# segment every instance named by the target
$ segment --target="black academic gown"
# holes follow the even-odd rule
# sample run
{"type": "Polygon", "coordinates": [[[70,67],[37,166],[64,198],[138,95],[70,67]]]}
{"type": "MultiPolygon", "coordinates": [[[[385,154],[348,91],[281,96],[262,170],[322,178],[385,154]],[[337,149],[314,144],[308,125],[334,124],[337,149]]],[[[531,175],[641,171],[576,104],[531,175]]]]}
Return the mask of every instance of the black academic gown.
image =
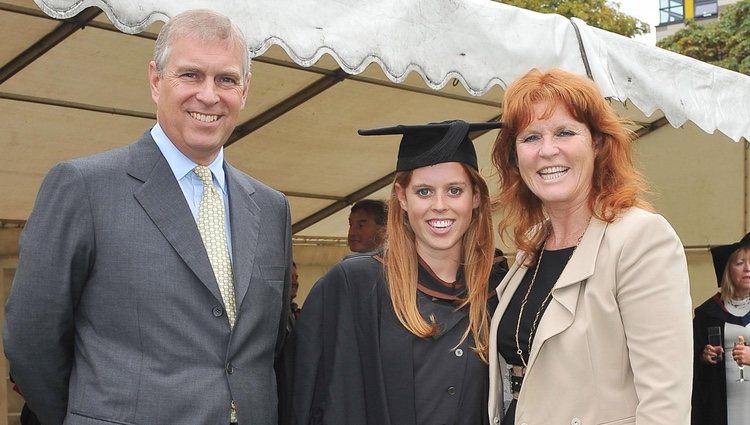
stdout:
{"type": "Polygon", "coordinates": [[[703,362],[702,357],[703,347],[708,343],[707,328],[711,326],[718,326],[722,328],[722,336],[725,323],[730,323],[745,326],[750,322],[750,314],[740,318],[730,314],[724,308],[720,295],[717,293],[695,309],[695,314],[693,322],[694,342],[694,374],[692,404],[692,425],[727,425],[726,398],[727,400],[725,363],[728,355],[725,351],[724,361],[713,365],[703,362]]]}
{"type": "MultiPolygon", "coordinates": [[[[440,335],[427,339],[417,338],[403,327],[393,313],[386,285],[383,266],[373,255],[351,256],[339,263],[316,284],[306,299],[304,308],[285,353],[288,384],[284,386],[293,390],[282,397],[282,425],[406,425],[437,424],[482,425],[487,423],[486,408],[488,389],[488,367],[471,348],[474,340],[470,339],[455,347],[468,325],[467,308],[456,311],[453,303],[435,299],[422,292],[418,292],[418,305],[423,316],[435,315],[440,325],[440,335]]],[[[507,267],[499,263],[491,280],[491,293],[503,277],[507,267]]]]}

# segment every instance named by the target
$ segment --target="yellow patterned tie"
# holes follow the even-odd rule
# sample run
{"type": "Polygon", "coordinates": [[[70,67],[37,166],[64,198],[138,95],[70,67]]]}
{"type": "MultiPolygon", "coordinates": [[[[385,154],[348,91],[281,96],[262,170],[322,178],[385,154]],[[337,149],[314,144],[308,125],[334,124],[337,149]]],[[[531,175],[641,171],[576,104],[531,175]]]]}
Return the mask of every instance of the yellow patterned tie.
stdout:
{"type": "Polygon", "coordinates": [[[234,326],[236,314],[233,274],[226,236],[224,203],[220,194],[213,184],[211,170],[205,166],[195,166],[194,171],[202,181],[204,187],[198,214],[198,227],[223,299],[230,326],[234,326]]]}

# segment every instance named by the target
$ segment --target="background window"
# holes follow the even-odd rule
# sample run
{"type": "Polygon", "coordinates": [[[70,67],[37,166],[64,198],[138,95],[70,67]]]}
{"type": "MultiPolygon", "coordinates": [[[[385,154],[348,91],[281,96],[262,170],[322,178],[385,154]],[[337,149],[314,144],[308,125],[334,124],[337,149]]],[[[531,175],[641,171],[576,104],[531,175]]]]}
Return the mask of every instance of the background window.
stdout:
{"type": "MultiPolygon", "coordinates": [[[[684,0],[660,0],[660,24],[667,24],[683,22],[685,17],[684,4],[684,0]]],[[[696,5],[700,1],[696,0],[696,5]]],[[[715,5],[715,0],[713,2],[715,5]]]]}
{"type": "Polygon", "coordinates": [[[695,18],[709,17],[718,15],[718,4],[717,0],[694,0],[695,8],[695,18]]]}

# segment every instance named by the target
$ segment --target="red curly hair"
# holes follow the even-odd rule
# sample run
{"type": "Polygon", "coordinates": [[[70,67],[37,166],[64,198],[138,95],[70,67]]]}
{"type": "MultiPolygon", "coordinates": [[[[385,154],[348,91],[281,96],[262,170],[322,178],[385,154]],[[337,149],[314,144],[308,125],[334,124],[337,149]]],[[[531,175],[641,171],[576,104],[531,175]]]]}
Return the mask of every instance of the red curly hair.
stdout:
{"type": "Polygon", "coordinates": [[[558,106],[565,106],[576,120],[585,124],[591,132],[595,154],[592,187],[588,202],[593,215],[602,221],[613,222],[620,213],[632,207],[651,209],[651,205],[640,197],[649,189],[642,175],[635,169],[632,158],[632,144],[635,134],[624,126],[627,122],[618,117],[592,80],[560,69],[554,69],[544,72],[537,69],[532,69],[509,86],[505,92],[502,117],[503,126],[493,146],[492,161],[498,173],[499,189],[493,198],[494,209],[502,211],[502,218],[498,226],[499,234],[504,241],[508,235],[520,251],[534,253],[544,236],[542,231],[535,231],[535,227],[545,220],[545,212],[541,200],[532,193],[522,180],[517,161],[516,138],[534,119],[534,105],[541,102],[547,103],[547,109],[541,118],[548,118],[558,106]]]}

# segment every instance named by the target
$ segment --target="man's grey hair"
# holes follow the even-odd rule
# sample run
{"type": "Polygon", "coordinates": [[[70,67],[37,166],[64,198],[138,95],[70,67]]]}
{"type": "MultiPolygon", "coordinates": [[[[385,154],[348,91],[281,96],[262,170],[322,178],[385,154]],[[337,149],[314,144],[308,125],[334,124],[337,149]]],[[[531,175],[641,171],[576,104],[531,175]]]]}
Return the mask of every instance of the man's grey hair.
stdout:
{"type": "Polygon", "coordinates": [[[250,62],[246,40],[240,28],[227,17],[217,12],[207,9],[196,9],[183,12],[169,19],[162,28],[156,40],[153,59],[159,76],[162,76],[170,53],[172,43],[177,36],[191,36],[203,41],[212,41],[225,40],[240,47],[243,54],[242,62],[243,66],[243,85],[249,74],[250,70],[250,62]]]}

